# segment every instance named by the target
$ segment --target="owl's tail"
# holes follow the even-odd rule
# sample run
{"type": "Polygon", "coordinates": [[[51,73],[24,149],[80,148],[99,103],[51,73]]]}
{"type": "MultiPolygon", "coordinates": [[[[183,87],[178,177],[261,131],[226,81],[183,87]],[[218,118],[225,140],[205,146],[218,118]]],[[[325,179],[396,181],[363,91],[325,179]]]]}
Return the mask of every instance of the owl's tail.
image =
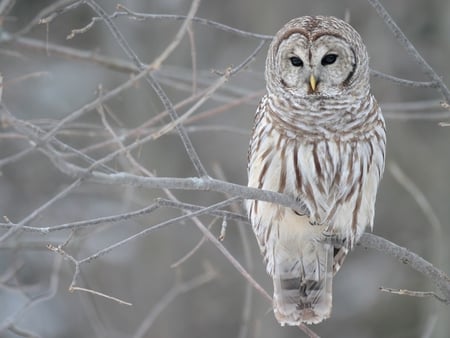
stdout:
{"type": "Polygon", "coordinates": [[[310,242],[300,248],[296,245],[295,255],[285,247],[278,251],[276,258],[273,278],[274,286],[274,295],[273,299],[275,316],[281,325],[293,325],[297,326],[301,323],[312,324],[316,324],[329,317],[331,312],[332,304],[332,281],[334,273],[333,270],[337,268],[334,263],[334,255],[336,251],[333,245],[319,242],[310,242]]]}

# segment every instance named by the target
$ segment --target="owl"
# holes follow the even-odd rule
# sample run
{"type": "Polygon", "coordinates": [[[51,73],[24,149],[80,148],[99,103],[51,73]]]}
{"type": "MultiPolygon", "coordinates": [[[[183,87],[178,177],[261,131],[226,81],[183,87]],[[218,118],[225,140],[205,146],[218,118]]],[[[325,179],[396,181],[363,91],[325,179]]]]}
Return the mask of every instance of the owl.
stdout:
{"type": "Polygon", "coordinates": [[[332,304],[332,280],[345,258],[367,227],[372,228],[377,189],[384,170],[386,137],[384,120],[379,106],[370,92],[368,55],[360,35],[347,23],[334,17],[306,16],[291,20],[278,32],[270,45],[266,61],[265,77],[267,93],[261,100],[256,113],[248,157],[248,186],[286,194],[296,199],[300,207],[296,210],[273,203],[251,200],[246,205],[249,218],[266,265],[267,272],[273,279],[274,294],[273,305],[275,317],[281,325],[317,324],[330,316],[332,304]]]}

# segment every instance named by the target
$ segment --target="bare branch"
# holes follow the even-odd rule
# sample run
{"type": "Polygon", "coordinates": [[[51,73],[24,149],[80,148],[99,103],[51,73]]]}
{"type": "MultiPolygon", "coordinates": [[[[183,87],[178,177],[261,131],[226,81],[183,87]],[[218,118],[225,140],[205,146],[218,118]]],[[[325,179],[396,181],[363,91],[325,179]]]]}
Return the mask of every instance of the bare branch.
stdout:
{"type": "Polygon", "coordinates": [[[445,303],[447,303],[446,299],[443,298],[438,295],[434,292],[413,291],[411,290],[401,289],[397,289],[381,287],[380,288],[381,291],[393,294],[401,295],[405,295],[415,297],[433,297],[439,301],[445,303]]]}
{"type": "Polygon", "coordinates": [[[53,3],[46,7],[42,10],[24,27],[13,35],[17,36],[24,35],[31,31],[36,25],[43,23],[47,24],[51,22],[55,17],[66,12],[74,9],[81,5],[83,1],[77,0],[60,0],[53,3]]]}
{"type": "MultiPolygon", "coordinates": [[[[200,248],[207,240],[206,236],[203,235],[196,245],[187,253],[182,257],[175,262],[170,265],[171,268],[177,268],[195,254],[200,248]]],[[[209,231],[210,230],[212,226],[217,220],[217,218],[214,218],[207,227],[209,231]]]]}
{"type": "MultiPolygon", "coordinates": [[[[194,22],[213,27],[221,30],[239,35],[245,37],[250,37],[268,41],[272,40],[274,36],[268,35],[257,34],[241,30],[210,20],[193,16],[190,20],[194,22]]],[[[134,12],[128,9],[122,5],[118,5],[117,8],[119,10],[123,10],[123,12],[118,12],[114,13],[115,18],[116,17],[125,15],[138,20],[157,19],[185,20],[186,20],[187,16],[179,15],[152,14],[134,12]]]]}
{"type": "Polygon", "coordinates": [[[443,293],[446,304],[450,304],[450,277],[442,271],[434,267],[432,264],[416,254],[403,247],[397,245],[381,237],[367,233],[362,235],[358,245],[362,246],[362,247],[374,249],[397,259],[401,261],[401,262],[410,266],[415,270],[419,272],[432,281],[441,292],[443,293]]]}
{"type": "Polygon", "coordinates": [[[403,79],[387,74],[381,72],[373,69],[371,69],[371,75],[377,78],[384,79],[400,85],[409,87],[428,88],[438,88],[439,84],[438,83],[434,81],[428,82],[414,81],[403,79]]]}
{"type": "MultiPolygon", "coordinates": [[[[125,244],[134,240],[145,236],[161,228],[175,223],[175,224],[186,219],[205,214],[209,212],[226,206],[236,200],[236,198],[232,198],[227,200],[220,202],[204,208],[200,210],[167,220],[156,225],[150,227],[140,232],[121,241],[115,243],[105,248],[90,256],[83,259],[78,262],[80,264],[88,263],[97,258],[125,244]]],[[[205,230],[209,233],[209,232],[205,227],[205,230]]]]}
{"type": "MultiPolygon", "coordinates": [[[[123,173],[110,175],[97,172],[92,172],[89,181],[105,184],[123,184],[142,187],[159,189],[164,188],[186,190],[195,190],[214,191],[226,193],[232,196],[238,196],[247,199],[253,199],[272,202],[278,204],[292,208],[300,213],[304,214],[307,212],[304,205],[296,199],[286,195],[271,191],[266,190],[262,190],[209,178],[197,178],[193,177],[189,178],[148,177],[144,177],[123,173]]],[[[71,166],[63,169],[67,174],[77,176],[86,174],[84,170],[80,170],[71,166]]]]}
{"type": "MultiPolygon", "coordinates": [[[[142,69],[143,65],[136,54],[131,48],[116,26],[101,7],[93,0],[86,0],[93,10],[103,19],[115,38],[119,45],[138,68],[142,69]]],[[[199,176],[204,177],[208,176],[206,171],[187,133],[182,125],[177,125],[176,129],[182,141],[187,153],[199,175],[199,176]]],[[[176,36],[174,40],[158,58],[157,57],[153,63],[157,69],[165,59],[175,48],[181,40],[186,31],[190,21],[198,7],[199,0],[195,0],[192,4],[189,14],[176,36]]],[[[173,122],[179,118],[169,98],[162,88],[152,75],[148,74],[146,77],[147,82],[148,82],[160,99],[165,108],[169,113],[169,115],[173,122]]]]}
{"type": "Polygon", "coordinates": [[[101,292],[85,288],[76,286],[71,286],[69,289],[70,292],[79,291],[83,291],[89,293],[108,299],[116,302],[122,305],[132,306],[132,303],[127,302],[115,297],[102,293],[101,292]]]}

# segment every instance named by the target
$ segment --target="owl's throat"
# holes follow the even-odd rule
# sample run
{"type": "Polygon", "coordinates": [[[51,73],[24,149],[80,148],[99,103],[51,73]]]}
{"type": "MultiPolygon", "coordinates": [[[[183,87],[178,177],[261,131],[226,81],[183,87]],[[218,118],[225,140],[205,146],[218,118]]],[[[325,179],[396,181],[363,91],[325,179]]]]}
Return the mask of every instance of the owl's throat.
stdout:
{"type": "Polygon", "coordinates": [[[282,98],[269,95],[266,101],[268,118],[273,121],[273,125],[280,132],[290,137],[296,137],[320,139],[334,139],[338,137],[344,140],[345,139],[356,134],[362,135],[373,128],[372,124],[374,115],[376,115],[378,108],[376,103],[370,95],[360,99],[342,97],[336,98],[330,97],[312,96],[302,99],[282,98]]]}

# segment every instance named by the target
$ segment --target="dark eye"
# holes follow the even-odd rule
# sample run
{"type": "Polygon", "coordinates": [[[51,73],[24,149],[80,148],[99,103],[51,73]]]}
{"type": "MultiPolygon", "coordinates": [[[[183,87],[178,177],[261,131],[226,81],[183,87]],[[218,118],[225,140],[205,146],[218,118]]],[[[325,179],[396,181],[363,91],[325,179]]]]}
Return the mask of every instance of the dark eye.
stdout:
{"type": "Polygon", "coordinates": [[[324,56],[321,61],[321,64],[324,66],[332,64],[335,62],[338,56],[339,55],[333,54],[328,54],[324,56]]]}
{"type": "Polygon", "coordinates": [[[302,67],[303,65],[303,61],[298,57],[294,56],[290,58],[291,64],[295,67],[302,67]]]}

